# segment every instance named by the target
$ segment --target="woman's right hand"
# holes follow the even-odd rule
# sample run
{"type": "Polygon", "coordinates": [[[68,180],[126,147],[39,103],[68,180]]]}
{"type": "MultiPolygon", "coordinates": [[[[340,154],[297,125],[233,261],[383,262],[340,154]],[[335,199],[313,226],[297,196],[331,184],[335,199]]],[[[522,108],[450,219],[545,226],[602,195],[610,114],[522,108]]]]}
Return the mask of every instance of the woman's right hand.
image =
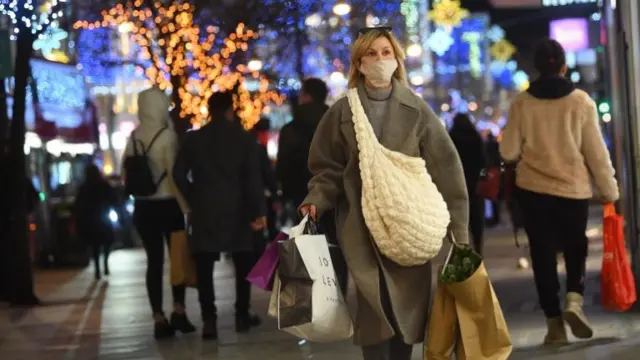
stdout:
{"type": "Polygon", "coordinates": [[[303,217],[309,215],[310,217],[313,221],[317,221],[317,209],[315,205],[311,204],[304,204],[299,207],[299,211],[300,213],[303,217]]]}

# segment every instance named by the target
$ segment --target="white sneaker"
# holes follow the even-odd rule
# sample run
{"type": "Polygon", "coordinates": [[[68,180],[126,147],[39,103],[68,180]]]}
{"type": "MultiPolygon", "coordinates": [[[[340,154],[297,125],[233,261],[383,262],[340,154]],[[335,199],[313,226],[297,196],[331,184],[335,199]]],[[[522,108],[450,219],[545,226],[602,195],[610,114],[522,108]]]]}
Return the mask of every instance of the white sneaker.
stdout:
{"type": "Polygon", "coordinates": [[[564,322],[562,318],[558,317],[559,318],[547,318],[547,326],[548,330],[544,340],[544,345],[553,347],[560,346],[568,345],[569,343],[566,331],[564,322]]]}
{"type": "Polygon", "coordinates": [[[583,312],[583,296],[577,293],[569,292],[567,295],[564,313],[564,320],[569,326],[574,336],[580,339],[589,339],[593,337],[593,330],[591,325],[583,312]]]}

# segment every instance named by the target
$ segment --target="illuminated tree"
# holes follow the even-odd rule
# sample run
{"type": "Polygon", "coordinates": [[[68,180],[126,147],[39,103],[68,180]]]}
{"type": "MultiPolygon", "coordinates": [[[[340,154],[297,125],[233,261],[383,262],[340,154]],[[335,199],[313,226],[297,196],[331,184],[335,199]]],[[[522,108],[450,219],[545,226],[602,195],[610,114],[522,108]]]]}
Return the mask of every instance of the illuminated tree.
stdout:
{"type": "Polygon", "coordinates": [[[172,99],[174,106],[174,120],[179,131],[185,131],[188,125],[184,119],[189,119],[196,127],[207,121],[207,100],[214,91],[234,91],[236,110],[246,128],[250,128],[258,121],[263,110],[269,103],[279,104],[284,100],[282,95],[269,89],[269,80],[255,68],[249,69],[246,56],[234,56],[248,51],[249,42],[258,38],[258,33],[248,28],[242,23],[238,24],[233,32],[223,38],[219,27],[212,25],[204,25],[196,22],[196,9],[193,4],[181,1],[172,1],[168,4],[157,2],[150,6],[146,5],[142,0],[120,4],[101,13],[101,20],[93,22],[81,21],[75,23],[73,28],[90,30],[107,27],[118,31],[133,40],[134,45],[129,53],[134,55],[133,60],[145,67],[145,74],[150,83],[164,90],[172,89],[172,99]]]}
{"type": "MultiPolygon", "coordinates": [[[[4,266],[1,276],[6,282],[3,291],[7,300],[15,304],[24,305],[34,305],[39,302],[33,291],[33,278],[31,270],[31,262],[27,237],[27,191],[25,178],[26,162],[24,151],[25,133],[26,129],[25,118],[27,86],[30,73],[30,62],[33,52],[33,44],[36,38],[42,35],[49,25],[58,25],[64,14],[62,10],[66,0],[49,0],[38,2],[31,0],[9,0],[0,2],[0,15],[9,16],[16,44],[16,53],[14,74],[15,82],[13,97],[13,109],[10,130],[8,167],[11,202],[10,210],[11,214],[10,230],[3,247],[2,254],[6,257],[1,261],[4,266]]],[[[5,175],[5,170],[0,171],[5,175]]],[[[2,238],[6,234],[0,234],[2,238]]]]}

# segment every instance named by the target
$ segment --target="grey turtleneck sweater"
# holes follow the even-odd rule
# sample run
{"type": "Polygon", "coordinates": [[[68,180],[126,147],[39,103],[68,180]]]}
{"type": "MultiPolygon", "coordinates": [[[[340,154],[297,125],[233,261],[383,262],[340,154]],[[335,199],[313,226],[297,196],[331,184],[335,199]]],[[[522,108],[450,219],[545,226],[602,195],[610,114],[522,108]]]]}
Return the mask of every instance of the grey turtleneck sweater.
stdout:
{"type": "Polygon", "coordinates": [[[367,116],[373,128],[375,135],[379,140],[381,136],[384,122],[388,116],[389,104],[389,99],[393,90],[392,86],[387,89],[374,89],[366,87],[365,88],[369,102],[369,109],[367,116]]]}

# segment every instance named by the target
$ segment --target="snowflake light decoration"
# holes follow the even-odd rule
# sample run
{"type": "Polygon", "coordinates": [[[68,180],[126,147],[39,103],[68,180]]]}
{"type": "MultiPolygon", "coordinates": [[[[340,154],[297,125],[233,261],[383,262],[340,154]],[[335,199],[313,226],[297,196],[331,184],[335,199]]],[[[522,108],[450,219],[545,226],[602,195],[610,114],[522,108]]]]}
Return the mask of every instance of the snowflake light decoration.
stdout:
{"type": "Polygon", "coordinates": [[[491,27],[487,33],[487,37],[493,42],[495,43],[500,41],[500,40],[504,39],[505,35],[505,33],[504,29],[497,25],[496,25],[491,26],[491,27]]]}
{"type": "Polygon", "coordinates": [[[515,86],[518,90],[522,91],[526,90],[529,86],[529,76],[523,71],[519,70],[514,73],[512,79],[515,86]]]}
{"type": "Polygon", "coordinates": [[[455,42],[454,38],[452,37],[450,33],[439,27],[436,31],[432,32],[427,41],[427,43],[430,49],[439,56],[443,56],[450,48],[455,42]]]}
{"type": "Polygon", "coordinates": [[[502,39],[492,45],[490,50],[492,55],[494,59],[505,62],[509,61],[516,52],[515,46],[505,39],[502,39]]]}
{"type": "Polygon", "coordinates": [[[433,4],[433,9],[428,14],[428,18],[438,25],[450,28],[460,26],[463,19],[469,16],[469,11],[463,8],[459,0],[441,0],[433,4]]]}
{"type": "Polygon", "coordinates": [[[33,48],[35,50],[40,50],[45,57],[49,57],[54,50],[59,50],[62,46],[62,41],[68,37],[68,33],[60,28],[55,27],[51,27],[47,32],[34,41],[33,48]]]}

